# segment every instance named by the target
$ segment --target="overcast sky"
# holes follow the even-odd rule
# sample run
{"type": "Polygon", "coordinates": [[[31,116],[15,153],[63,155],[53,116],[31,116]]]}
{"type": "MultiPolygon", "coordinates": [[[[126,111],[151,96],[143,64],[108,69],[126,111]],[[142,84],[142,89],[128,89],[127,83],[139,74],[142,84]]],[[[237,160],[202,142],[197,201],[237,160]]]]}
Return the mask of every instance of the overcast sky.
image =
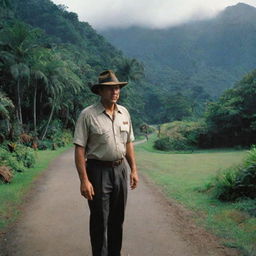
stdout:
{"type": "Polygon", "coordinates": [[[192,19],[201,19],[214,16],[221,10],[228,6],[234,5],[240,2],[246,3],[256,7],[256,0],[243,0],[239,1],[235,0],[51,0],[57,4],[63,4],[69,7],[68,11],[76,12],[79,16],[79,20],[89,22],[94,28],[100,30],[112,27],[127,27],[135,25],[156,28],[163,28],[182,23],[192,19]]]}

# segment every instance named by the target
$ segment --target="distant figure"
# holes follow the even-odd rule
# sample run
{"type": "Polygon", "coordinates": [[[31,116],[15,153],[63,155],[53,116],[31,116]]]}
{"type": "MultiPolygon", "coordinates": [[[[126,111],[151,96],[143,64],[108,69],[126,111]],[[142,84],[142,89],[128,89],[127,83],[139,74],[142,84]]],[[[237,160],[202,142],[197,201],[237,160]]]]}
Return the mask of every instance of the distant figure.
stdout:
{"type": "Polygon", "coordinates": [[[99,102],[84,109],[81,113],[77,122],[74,136],[75,152],[75,161],[81,184],[80,189],[83,196],[88,199],[90,211],[90,234],[93,256],[121,256],[122,238],[123,231],[122,228],[124,219],[127,196],[127,167],[124,160],[126,158],[131,169],[130,178],[130,185],[131,189],[136,189],[138,182],[138,177],[134,154],[133,142],[134,136],[130,116],[126,108],[117,104],[120,94],[120,89],[128,83],[126,82],[119,82],[113,71],[107,70],[100,74],[98,82],[91,87],[92,92],[101,97],[99,102]]]}
{"type": "Polygon", "coordinates": [[[148,125],[144,124],[142,126],[141,124],[140,131],[144,133],[146,139],[148,142],[148,125]]]}
{"type": "Polygon", "coordinates": [[[161,132],[161,125],[159,123],[158,128],[158,136],[157,134],[158,138],[160,138],[161,132]]]}

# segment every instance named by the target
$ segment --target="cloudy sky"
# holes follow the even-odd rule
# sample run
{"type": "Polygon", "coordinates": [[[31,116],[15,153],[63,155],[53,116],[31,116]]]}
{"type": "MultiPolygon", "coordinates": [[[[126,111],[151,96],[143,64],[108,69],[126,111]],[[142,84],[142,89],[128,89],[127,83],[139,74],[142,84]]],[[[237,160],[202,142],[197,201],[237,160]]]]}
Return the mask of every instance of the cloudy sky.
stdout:
{"type": "Polygon", "coordinates": [[[79,16],[79,20],[89,22],[93,27],[99,30],[111,27],[128,27],[134,25],[158,28],[163,28],[182,23],[192,19],[201,19],[213,16],[226,7],[242,2],[256,7],[256,0],[239,0],[241,1],[233,0],[51,0],[57,4],[63,4],[69,7],[68,11],[76,12],[79,16]]]}

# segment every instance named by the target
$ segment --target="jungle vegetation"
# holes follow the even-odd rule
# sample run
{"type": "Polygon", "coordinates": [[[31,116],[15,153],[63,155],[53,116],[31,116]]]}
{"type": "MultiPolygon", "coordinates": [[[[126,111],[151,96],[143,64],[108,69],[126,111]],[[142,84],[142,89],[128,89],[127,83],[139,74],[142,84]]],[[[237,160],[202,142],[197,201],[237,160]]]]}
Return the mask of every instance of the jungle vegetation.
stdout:
{"type": "MultiPolygon", "coordinates": [[[[99,73],[106,68],[115,70],[120,80],[129,81],[129,85],[122,90],[122,97],[120,103],[125,105],[131,113],[135,130],[139,134],[141,124],[149,123],[160,124],[176,121],[181,128],[174,126],[179,135],[179,139],[189,138],[189,142],[180,143],[192,147],[219,147],[248,146],[256,142],[253,136],[255,128],[255,105],[253,99],[255,95],[255,72],[249,73],[231,89],[225,91],[221,97],[216,99],[204,85],[203,80],[207,84],[208,79],[202,80],[199,76],[201,83],[187,79],[191,69],[187,68],[188,74],[172,70],[171,62],[169,71],[164,68],[153,80],[149,78],[156,73],[150,73],[150,68],[138,60],[132,57],[128,58],[119,50],[112,45],[86,22],[80,22],[76,13],[69,12],[66,6],[56,5],[48,0],[2,0],[0,10],[0,119],[0,132],[2,140],[15,140],[23,133],[28,134],[41,140],[53,140],[59,138],[63,130],[73,131],[76,120],[81,110],[98,99],[90,91],[90,84],[95,82],[99,73]],[[192,125],[183,125],[185,122],[192,122],[192,125]],[[170,83],[166,81],[167,77],[171,78],[170,83]],[[161,73],[165,72],[166,76],[161,73]]],[[[235,28],[242,30],[243,26],[241,15],[241,10],[248,12],[245,24],[254,18],[255,8],[243,4],[224,11],[218,19],[227,27],[230,23],[230,17],[238,16],[235,28]]],[[[204,36],[198,47],[203,50],[207,45],[204,36]]],[[[250,57],[248,66],[244,65],[244,70],[253,66],[253,57],[250,57]]],[[[177,34],[191,35],[186,25],[182,33],[177,34]]],[[[205,23],[193,24],[194,28],[197,24],[203,31],[205,23]]],[[[168,134],[160,134],[161,140],[166,138],[168,134]]],[[[223,46],[223,52],[228,46],[228,41],[223,46]]],[[[174,33],[171,29],[166,32],[174,33]]],[[[218,38],[222,37],[218,32],[218,38]]],[[[250,48],[253,56],[254,51],[250,48]]]]}

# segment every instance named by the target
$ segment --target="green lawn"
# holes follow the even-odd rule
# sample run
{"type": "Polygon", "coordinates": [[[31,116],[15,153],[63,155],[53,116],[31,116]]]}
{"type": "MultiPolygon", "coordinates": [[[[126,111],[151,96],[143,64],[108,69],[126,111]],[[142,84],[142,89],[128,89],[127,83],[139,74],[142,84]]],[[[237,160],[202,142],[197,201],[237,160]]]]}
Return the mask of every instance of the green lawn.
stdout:
{"type": "Polygon", "coordinates": [[[71,147],[70,144],[69,146],[53,151],[52,150],[40,151],[35,152],[36,156],[36,164],[34,168],[27,169],[24,173],[16,173],[11,183],[9,184],[4,184],[0,183],[0,233],[4,231],[4,229],[14,222],[18,216],[20,212],[20,206],[24,199],[24,197],[29,190],[33,182],[48,166],[51,161],[59,155],[66,150],[71,147]]]}
{"type": "Polygon", "coordinates": [[[212,232],[223,238],[223,243],[228,246],[240,249],[243,255],[256,256],[256,218],[249,215],[238,208],[243,204],[256,204],[256,202],[252,201],[236,203],[223,203],[213,198],[210,194],[199,192],[201,188],[205,187],[216,174],[220,170],[230,166],[239,164],[246,155],[246,151],[226,150],[197,151],[192,153],[188,153],[184,152],[180,154],[176,153],[163,153],[152,148],[154,137],[152,137],[149,142],[136,146],[136,156],[139,170],[152,179],[158,185],[162,188],[166,196],[175,199],[190,209],[196,212],[195,216],[201,216],[194,219],[195,221],[204,226],[212,232]]]}

